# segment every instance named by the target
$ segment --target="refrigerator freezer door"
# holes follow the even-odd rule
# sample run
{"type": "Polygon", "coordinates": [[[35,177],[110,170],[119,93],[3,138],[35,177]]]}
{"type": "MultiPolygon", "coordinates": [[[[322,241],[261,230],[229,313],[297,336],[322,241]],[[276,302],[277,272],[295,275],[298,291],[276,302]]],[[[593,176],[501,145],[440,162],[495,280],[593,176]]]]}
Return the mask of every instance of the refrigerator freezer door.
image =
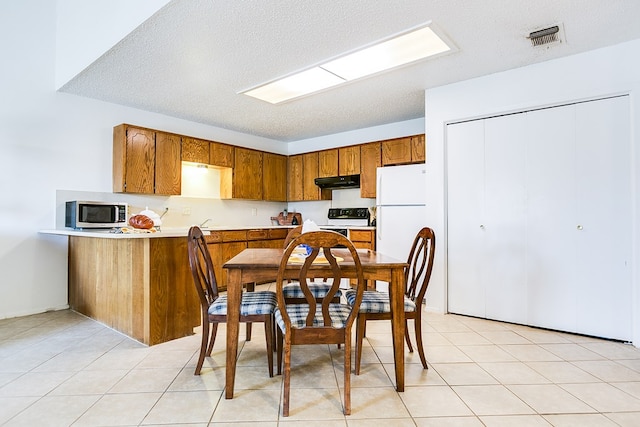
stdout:
{"type": "Polygon", "coordinates": [[[410,165],[387,167],[381,167],[377,169],[377,205],[421,205],[426,203],[426,168],[425,164],[410,165]]]}

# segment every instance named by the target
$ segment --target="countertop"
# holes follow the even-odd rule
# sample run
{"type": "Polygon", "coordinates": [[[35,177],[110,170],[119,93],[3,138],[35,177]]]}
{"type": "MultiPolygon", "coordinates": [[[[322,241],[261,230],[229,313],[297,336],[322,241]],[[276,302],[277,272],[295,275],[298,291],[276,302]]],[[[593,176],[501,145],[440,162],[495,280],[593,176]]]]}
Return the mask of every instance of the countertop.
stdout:
{"type": "MultiPolygon", "coordinates": [[[[179,227],[177,228],[161,228],[161,231],[150,233],[114,233],[111,229],[99,230],[94,229],[86,230],[77,230],[69,228],[44,230],[38,232],[45,234],[70,236],[91,237],[120,239],[127,238],[157,238],[186,237],[188,233],[189,227],[179,227]]],[[[266,225],[268,226],[213,226],[202,229],[204,235],[208,235],[212,231],[235,230],[271,229],[286,228],[292,228],[293,226],[266,225]]],[[[375,230],[375,227],[369,226],[340,226],[340,227],[324,225],[319,225],[320,228],[346,228],[356,230],[375,230]]]]}

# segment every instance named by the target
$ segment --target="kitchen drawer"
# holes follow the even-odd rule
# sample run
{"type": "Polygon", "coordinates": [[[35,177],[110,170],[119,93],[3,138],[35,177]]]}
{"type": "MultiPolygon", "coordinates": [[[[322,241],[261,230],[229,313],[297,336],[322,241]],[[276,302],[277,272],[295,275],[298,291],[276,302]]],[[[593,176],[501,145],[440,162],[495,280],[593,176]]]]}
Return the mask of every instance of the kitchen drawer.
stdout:
{"type": "Polygon", "coordinates": [[[209,235],[205,237],[205,241],[208,243],[233,242],[234,241],[247,241],[247,234],[246,230],[225,230],[223,231],[211,231],[209,235]]]}
{"type": "Polygon", "coordinates": [[[206,243],[218,243],[222,242],[222,232],[218,231],[211,231],[209,235],[204,235],[204,236],[206,243]]]}
{"type": "Polygon", "coordinates": [[[247,231],[246,236],[247,240],[264,240],[269,238],[269,230],[267,229],[252,229],[247,231]]]}
{"type": "Polygon", "coordinates": [[[284,228],[280,229],[270,229],[269,232],[269,238],[272,239],[285,239],[291,229],[287,228],[284,228]]]}
{"type": "Polygon", "coordinates": [[[351,241],[356,242],[356,241],[363,242],[369,242],[373,241],[374,237],[373,234],[373,230],[358,230],[350,229],[349,232],[349,236],[351,241]]]}

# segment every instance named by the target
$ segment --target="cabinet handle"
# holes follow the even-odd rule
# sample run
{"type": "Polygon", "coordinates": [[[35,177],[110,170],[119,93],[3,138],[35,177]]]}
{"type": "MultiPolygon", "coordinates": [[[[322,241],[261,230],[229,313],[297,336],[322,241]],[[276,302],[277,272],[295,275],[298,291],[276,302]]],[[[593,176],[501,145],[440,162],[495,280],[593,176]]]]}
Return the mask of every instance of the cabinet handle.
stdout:
{"type": "Polygon", "coordinates": [[[583,226],[581,225],[577,225],[577,230],[583,230],[583,226]]]}
{"type": "Polygon", "coordinates": [[[481,228],[479,229],[483,229],[484,231],[485,227],[482,223],[479,227],[481,228]]]}

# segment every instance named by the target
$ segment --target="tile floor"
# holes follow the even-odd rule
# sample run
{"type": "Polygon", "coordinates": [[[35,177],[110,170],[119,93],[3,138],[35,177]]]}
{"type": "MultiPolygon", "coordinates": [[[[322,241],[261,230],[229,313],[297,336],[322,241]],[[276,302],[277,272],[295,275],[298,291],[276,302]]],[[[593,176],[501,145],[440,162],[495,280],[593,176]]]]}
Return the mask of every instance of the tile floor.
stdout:
{"type": "Polygon", "coordinates": [[[206,362],[201,376],[193,376],[200,341],[199,334],[148,348],[89,319],[67,310],[0,321],[0,425],[13,426],[256,426],[439,426],[526,426],[640,426],[640,349],[615,342],[454,315],[427,314],[423,327],[430,370],[422,370],[417,354],[406,354],[406,391],[398,394],[393,387],[393,369],[389,327],[387,322],[370,322],[361,375],[352,377],[352,416],[343,416],[341,403],[342,365],[341,351],[331,346],[295,347],[290,418],[281,417],[282,376],[268,378],[262,330],[254,327],[254,340],[241,343],[234,400],[224,400],[224,327],[219,334],[212,358],[206,362]]]}

